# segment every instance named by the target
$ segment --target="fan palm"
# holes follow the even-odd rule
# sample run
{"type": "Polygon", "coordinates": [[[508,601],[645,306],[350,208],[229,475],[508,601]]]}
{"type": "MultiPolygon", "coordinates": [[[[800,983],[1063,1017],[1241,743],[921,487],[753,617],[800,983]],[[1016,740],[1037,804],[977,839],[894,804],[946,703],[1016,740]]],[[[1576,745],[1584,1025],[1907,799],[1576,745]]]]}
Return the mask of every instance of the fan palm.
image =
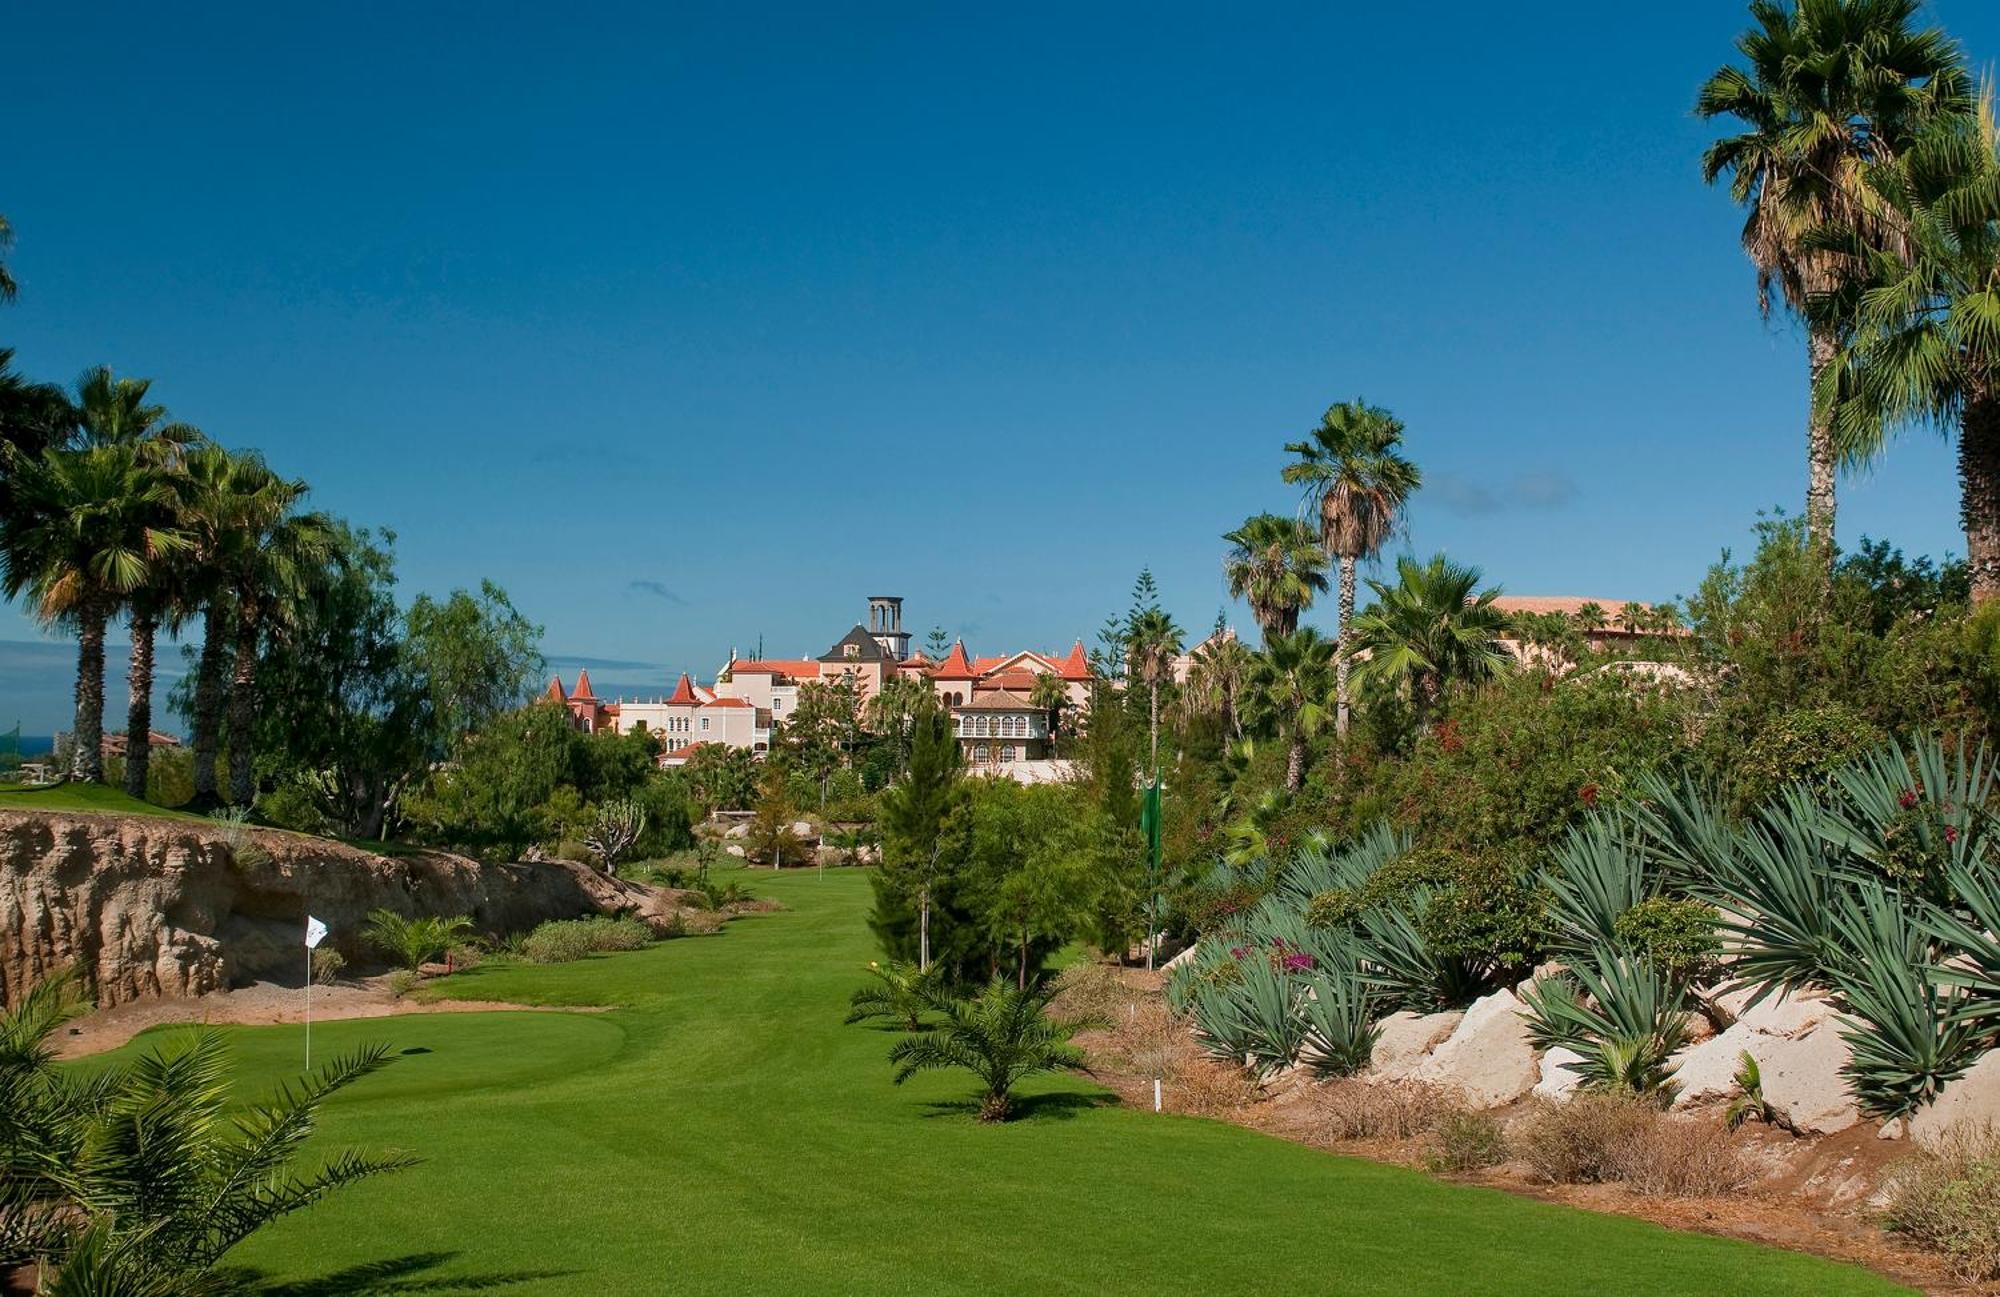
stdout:
{"type": "Polygon", "coordinates": [[[1273,726],[1287,746],[1286,789],[1295,793],[1302,787],[1310,738],[1322,729],[1328,717],[1327,699],[1335,693],[1337,646],[1309,626],[1289,635],[1270,636],[1262,653],[1254,660],[1249,686],[1260,718],[1273,726]]]}
{"type": "Polygon", "coordinates": [[[1248,518],[1239,528],[1222,536],[1232,546],[1223,563],[1230,596],[1247,600],[1263,635],[1288,634],[1295,630],[1300,616],[1329,585],[1325,572],[1329,560],[1314,529],[1299,519],[1265,512],[1248,518]]]}
{"type": "MultiPolygon", "coordinates": [[[[1845,329],[1838,320],[1812,317],[1808,304],[1856,274],[1856,258],[1810,237],[1813,230],[1833,224],[1852,228],[1864,244],[1898,256],[1902,241],[1898,224],[1883,222],[1862,181],[1864,169],[1898,155],[1927,123],[1970,108],[1969,82],[1957,44],[1939,29],[1912,30],[1919,0],[1754,0],[1750,9],[1756,25],[1736,41],[1746,66],[1724,65],[1700,90],[1695,112],[1703,118],[1735,118],[1745,129],[1709,145],[1700,164],[1708,184],[1727,178],[1733,199],[1748,210],[1741,241],[1756,270],[1760,309],[1768,314],[1774,285],[1794,312],[1809,318],[1808,363],[1814,392],[1819,394],[1835,366],[1845,329]]],[[[1807,528],[1819,562],[1830,569],[1833,553],[1838,452],[1829,401],[1815,399],[1808,426],[1807,528]]]]}
{"type": "Polygon", "coordinates": [[[467,939],[473,931],[471,920],[464,916],[429,916],[407,917],[385,908],[379,908],[367,914],[365,931],[369,942],[403,968],[415,973],[425,963],[442,958],[451,948],[467,939]]]}
{"type": "Polygon", "coordinates": [[[1815,311],[1854,333],[1849,384],[1853,395],[1839,410],[1838,438],[1849,457],[1864,460],[1879,452],[1889,427],[1926,422],[1957,432],[1961,511],[1973,601],[1981,603],[2000,597],[2000,165],[1995,159],[1997,132],[1989,103],[1974,115],[1932,128],[1893,164],[1869,169],[1870,192],[1899,224],[1903,247],[1889,252],[1868,246],[1865,229],[1825,230],[1824,241],[1845,245],[1865,269],[1853,284],[1820,300],[1815,311]]]}
{"type": "Polygon", "coordinates": [[[1283,481],[1305,487],[1307,509],[1317,514],[1321,542],[1339,564],[1338,653],[1336,665],[1336,734],[1344,740],[1349,728],[1351,695],[1349,691],[1358,562],[1374,558],[1395,531],[1405,502],[1421,485],[1421,471],[1398,452],[1405,426],[1386,410],[1358,401],[1331,406],[1306,440],[1287,444],[1286,451],[1298,458],[1282,470],[1283,481]]]}
{"type": "Polygon", "coordinates": [[[1408,556],[1397,560],[1398,583],[1369,582],[1377,601],[1354,622],[1354,649],[1366,657],[1359,670],[1368,681],[1408,688],[1414,721],[1423,729],[1448,683],[1482,680],[1496,674],[1511,660],[1498,641],[1512,630],[1509,616],[1493,605],[1500,592],[1497,588],[1478,590],[1482,574],[1476,567],[1454,564],[1441,553],[1423,564],[1408,556]]]}
{"type": "Polygon", "coordinates": [[[1244,696],[1248,688],[1255,657],[1233,633],[1211,639],[1194,653],[1188,676],[1186,699],[1190,710],[1215,715],[1228,736],[1241,739],[1243,732],[1242,717],[1244,696]]]}
{"type": "MultiPolygon", "coordinates": [[[[0,302],[11,302],[18,294],[18,286],[4,260],[0,260],[0,302]]],[[[13,231],[10,223],[4,215],[0,215],[0,255],[11,251],[14,239],[13,231]]]]}
{"type": "MultiPolygon", "coordinates": [[[[151,380],[116,377],[108,367],[100,366],[87,371],[78,381],[75,405],[83,446],[128,446],[162,476],[174,494],[161,507],[162,522],[181,526],[185,494],[180,469],[187,451],[203,442],[202,434],[190,425],[168,421],[166,407],[147,402],[151,380]]],[[[163,623],[173,630],[184,616],[192,546],[157,561],[147,580],[126,598],[131,634],[124,788],[134,798],[145,799],[149,766],[156,637],[163,623]]]]}
{"type": "Polygon", "coordinates": [[[1046,1011],[1057,990],[1051,983],[1020,988],[1003,979],[996,979],[971,999],[958,999],[935,989],[925,996],[930,1007],[942,1017],[931,1031],[905,1037],[890,1050],[890,1061],[896,1066],[895,1083],[901,1084],[922,1071],[957,1068],[973,1072],[983,1087],[978,1117],[985,1122],[1005,1121],[1013,1111],[1014,1087],[1031,1076],[1060,1071],[1087,1071],[1084,1055],[1070,1039],[1086,1023],[1054,1020],[1046,1011]]]}
{"type": "Polygon", "coordinates": [[[1061,724],[1062,711],[1069,703],[1068,687],[1065,681],[1050,671],[1037,674],[1029,695],[1030,703],[1048,713],[1048,729],[1052,745],[1056,740],[1061,724]]]}
{"type": "Polygon", "coordinates": [[[0,521],[0,592],[10,598],[28,596],[39,621],[74,629],[79,641],[72,765],[74,778],[101,783],[104,685],[104,641],[107,624],[121,602],[146,584],[160,562],[188,547],[188,537],[171,524],[174,493],[165,476],[129,445],[109,445],[73,452],[50,450],[35,460],[18,461],[11,475],[12,506],[0,521]]]}

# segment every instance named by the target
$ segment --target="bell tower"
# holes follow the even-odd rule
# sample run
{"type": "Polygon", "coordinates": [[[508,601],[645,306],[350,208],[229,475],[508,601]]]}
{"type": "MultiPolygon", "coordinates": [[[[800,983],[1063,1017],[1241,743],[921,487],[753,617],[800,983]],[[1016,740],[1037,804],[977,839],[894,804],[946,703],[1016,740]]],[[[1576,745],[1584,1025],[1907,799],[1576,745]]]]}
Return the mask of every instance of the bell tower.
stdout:
{"type": "Polygon", "coordinates": [[[898,662],[908,659],[910,648],[910,635],[902,629],[902,596],[868,596],[869,613],[867,627],[869,634],[885,652],[898,662]]]}

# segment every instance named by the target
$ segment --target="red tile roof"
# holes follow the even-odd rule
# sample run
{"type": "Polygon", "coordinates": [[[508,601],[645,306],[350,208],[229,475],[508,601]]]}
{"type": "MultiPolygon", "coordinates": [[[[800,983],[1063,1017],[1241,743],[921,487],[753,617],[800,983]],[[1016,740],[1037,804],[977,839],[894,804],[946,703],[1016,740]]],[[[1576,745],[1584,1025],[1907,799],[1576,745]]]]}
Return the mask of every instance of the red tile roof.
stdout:
{"type": "Polygon", "coordinates": [[[932,672],[933,677],[948,679],[972,679],[976,673],[972,665],[968,660],[962,640],[955,643],[949,655],[932,672]]]}
{"type": "Polygon", "coordinates": [[[688,673],[682,672],[673,693],[667,701],[669,705],[698,705],[700,701],[695,695],[691,679],[688,673]]]}
{"type": "Polygon", "coordinates": [[[1075,641],[1069,654],[1060,664],[1061,673],[1066,680],[1087,680],[1091,674],[1091,667],[1080,639],[1075,641]]]}
{"type": "Polygon", "coordinates": [[[752,705],[744,699],[732,697],[718,697],[701,704],[705,707],[748,708],[752,705]]]}
{"type": "Polygon", "coordinates": [[[587,668],[581,671],[576,684],[569,696],[569,701],[596,701],[596,696],[592,693],[587,668]]]}
{"type": "Polygon", "coordinates": [[[812,660],[766,660],[740,660],[731,663],[728,669],[732,677],[738,673],[779,675],[793,678],[818,679],[821,664],[812,660]]]}
{"type": "Polygon", "coordinates": [[[547,697],[551,700],[561,703],[567,703],[567,695],[560,681],[559,676],[551,678],[547,692],[547,697]]]}

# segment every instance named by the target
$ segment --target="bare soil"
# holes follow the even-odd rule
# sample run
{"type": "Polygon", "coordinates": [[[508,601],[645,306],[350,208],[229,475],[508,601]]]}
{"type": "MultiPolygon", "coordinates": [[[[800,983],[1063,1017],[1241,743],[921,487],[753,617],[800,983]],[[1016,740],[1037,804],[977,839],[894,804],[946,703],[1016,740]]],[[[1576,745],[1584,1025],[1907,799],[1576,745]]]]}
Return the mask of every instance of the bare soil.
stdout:
{"type": "MultiPolygon", "coordinates": [[[[261,982],[200,997],[131,1001],[81,1017],[68,1024],[58,1039],[59,1057],[75,1058],[115,1049],[149,1028],[166,1025],[268,1025],[302,1022],[305,1017],[305,996],[302,987],[261,982]]],[[[314,1022],[385,1017],[393,1015],[515,1010],[533,1007],[535,1011],[602,1012],[597,1008],[552,1008],[491,1001],[453,1000],[432,1001],[398,996],[390,988],[388,975],[313,986],[311,1011],[314,1022]]]]}
{"type": "MultiPolygon", "coordinates": [[[[1907,1142],[1882,1138],[1873,1124],[1815,1140],[1748,1124],[1728,1138],[1757,1174],[1749,1187],[1724,1196],[1673,1198],[1642,1194],[1622,1184],[1554,1185],[1540,1182],[1525,1163],[1514,1162],[1456,1179],[1578,1208],[1647,1220],[1667,1227],[1736,1238],[1862,1265],[1934,1297],[1963,1297],[2000,1292],[2000,1285],[1966,1286],[1936,1258],[1881,1230],[1876,1193],[1890,1167],[1910,1154],[1907,1142]]],[[[1109,1024],[1078,1035],[1095,1077],[1133,1106],[1152,1107],[1154,1076],[1163,1077],[1164,1110],[1219,1119],[1335,1153],[1421,1169],[1430,1150],[1428,1135],[1406,1140],[1329,1138],[1323,1084],[1297,1075],[1261,1085],[1201,1054],[1187,1028],[1165,1006],[1160,975],[1134,969],[1107,970],[1074,981],[1056,1008],[1109,1024]]],[[[1504,1124],[1527,1113],[1523,1105],[1491,1114],[1504,1124]]]]}

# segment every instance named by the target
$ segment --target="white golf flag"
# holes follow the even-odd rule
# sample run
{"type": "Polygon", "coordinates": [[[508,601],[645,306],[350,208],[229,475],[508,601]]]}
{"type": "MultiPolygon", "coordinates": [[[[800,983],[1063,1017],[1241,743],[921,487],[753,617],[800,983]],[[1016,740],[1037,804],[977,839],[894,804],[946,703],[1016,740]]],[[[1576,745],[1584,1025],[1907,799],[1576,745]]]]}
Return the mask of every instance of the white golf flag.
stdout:
{"type": "Polygon", "coordinates": [[[305,933],[305,945],[307,949],[315,949],[328,933],[327,925],[308,914],[305,933]]]}

